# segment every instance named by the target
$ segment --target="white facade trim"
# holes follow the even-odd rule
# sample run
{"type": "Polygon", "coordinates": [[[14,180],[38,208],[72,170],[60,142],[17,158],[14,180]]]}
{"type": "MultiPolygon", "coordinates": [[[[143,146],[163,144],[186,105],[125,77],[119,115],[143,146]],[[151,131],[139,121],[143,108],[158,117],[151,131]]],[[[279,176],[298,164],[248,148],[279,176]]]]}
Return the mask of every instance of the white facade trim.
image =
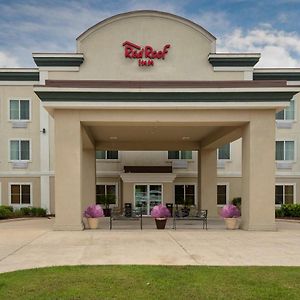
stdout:
{"type": "Polygon", "coordinates": [[[83,53],[32,53],[32,57],[35,58],[45,57],[58,58],[82,58],[84,57],[83,53]]]}
{"type": "Polygon", "coordinates": [[[35,171],[25,171],[20,170],[19,172],[14,171],[0,172],[0,178],[11,177],[32,177],[49,176],[53,176],[55,175],[54,171],[45,172],[35,171]]]}
{"type": "Polygon", "coordinates": [[[155,183],[159,182],[160,184],[163,183],[173,183],[174,179],[176,178],[176,174],[172,173],[123,173],[120,178],[124,181],[122,182],[131,183],[155,183]]]}
{"type": "Polygon", "coordinates": [[[217,92],[222,93],[226,93],[256,92],[300,92],[300,86],[286,87],[228,87],[200,88],[93,88],[71,87],[55,87],[39,86],[35,86],[34,89],[35,92],[113,92],[118,93],[129,92],[134,93],[149,92],[147,93],[155,92],[168,93],[172,92],[176,93],[180,93],[184,92],[189,93],[200,92],[215,93],[217,92]]]}
{"type": "Polygon", "coordinates": [[[253,67],[236,66],[217,66],[213,68],[215,70],[213,71],[220,72],[247,72],[245,71],[251,72],[253,71],[253,67]]]}
{"type": "Polygon", "coordinates": [[[39,83],[39,81],[0,81],[0,86],[33,86],[39,83]]]}
{"type": "Polygon", "coordinates": [[[49,108],[68,108],[72,107],[72,109],[136,109],[156,109],[154,108],[163,109],[192,109],[190,110],[199,109],[241,109],[241,108],[245,109],[266,108],[264,109],[275,108],[279,108],[281,110],[290,105],[290,101],[282,102],[228,102],[183,102],[179,103],[163,102],[101,102],[81,102],[47,101],[43,102],[44,107],[49,108]]]}
{"type": "Polygon", "coordinates": [[[42,66],[44,67],[39,67],[40,71],[51,71],[58,72],[79,71],[79,67],[75,66],[69,66],[71,67],[65,66],[42,66]]]}

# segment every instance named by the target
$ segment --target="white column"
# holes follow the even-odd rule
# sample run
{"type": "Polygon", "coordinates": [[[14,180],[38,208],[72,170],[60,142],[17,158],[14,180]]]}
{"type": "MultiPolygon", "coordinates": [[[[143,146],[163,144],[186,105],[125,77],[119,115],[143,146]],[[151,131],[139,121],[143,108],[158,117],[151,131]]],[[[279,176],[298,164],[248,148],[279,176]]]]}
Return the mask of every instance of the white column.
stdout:
{"type": "MultiPolygon", "coordinates": [[[[44,108],[42,103],[40,100],[40,159],[40,168],[41,174],[40,179],[41,201],[41,207],[48,210],[46,212],[50,213],[50,178],[49,174],[50,170],[50,154],[49,131],[49,116],[48,112],[44,108]],[[44,129],[45,133],[42,133],[44,129]]],[[[46,79],[48,78],[48,71],[40,71],[40,84],[44,84],[46,79]]]]}

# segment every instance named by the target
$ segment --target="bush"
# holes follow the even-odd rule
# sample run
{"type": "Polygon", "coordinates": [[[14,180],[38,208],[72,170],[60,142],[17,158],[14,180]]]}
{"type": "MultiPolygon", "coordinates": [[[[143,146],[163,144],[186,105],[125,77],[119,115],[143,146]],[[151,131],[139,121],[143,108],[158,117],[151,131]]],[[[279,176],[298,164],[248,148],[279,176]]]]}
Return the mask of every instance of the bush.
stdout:
{"type": "Polygon", "coordinates": [[[284,216],[291,217],[300,217],[300,204],[285,204],[281,206],[281,210],[283,211],[284,216]]]}
{"type": "Polygon", "coordinates": [[[242,201],[241,197],[235,197],[237,198],[233,198],[231,202],[234,206],[237,206],[240,210],[241,208],[241,199],[242,201]]]}
{"type": "Polygon", "coordinates": [[[275,209],[275,217],[277,218],[284,217],[284,214],[281,208],[279,209],[275,209]]]}
{"type": "Polygon", "coordinates": [[[0,219],[5,219],[13,217],[13,212],[9,209],[3,206],[1,206],[0,209],[0,219]]]}
{"type": "Polygon", "coordinates": [[[0,208],[4,208],[12,212],[14,211],[13,207],[11,206],[4,205],[0,205],[0,208]]]}
{"type": "Polygon", "coordinates": [[[29,207],[23,207],[21,208],[20,209],[20,210],[23,214],[25,216],[30,216],[31,214],[31,208],[29,207]]]}
{"type": "Polygon", "coordinates": [[[18,209],[14,211],[13,216],[13,217],[18,218],[24,217],[24,214],[22,210],[20,209],[18,209]]]}
{"type": "Polygon", "coordinates": [[[34,215],[34,216],[39,217],[45,217],[46,215],[46,209],[41,208],[37,207],[39,208],[35,208],[34,215]]]}

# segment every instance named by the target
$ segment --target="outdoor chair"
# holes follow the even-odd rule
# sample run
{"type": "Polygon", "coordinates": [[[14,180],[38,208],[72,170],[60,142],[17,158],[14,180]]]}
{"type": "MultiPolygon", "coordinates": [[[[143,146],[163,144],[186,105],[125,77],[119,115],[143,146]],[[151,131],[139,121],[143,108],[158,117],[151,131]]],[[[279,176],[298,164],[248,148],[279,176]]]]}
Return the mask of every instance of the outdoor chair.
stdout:
{"type": "Polygon", "coordinates": [[[207,210],[199,209],[190,209],[190,210],[187,214],[187,212],[185,209],[175,208],[173,212],[173,229],[175,229],[176,231],[177,222],[181,220],[189,221],[193,221],[193,220],[197,221],[201,221],[203,229],[205,228],[207,231],[207,216],[208,212],[207,210]]]}

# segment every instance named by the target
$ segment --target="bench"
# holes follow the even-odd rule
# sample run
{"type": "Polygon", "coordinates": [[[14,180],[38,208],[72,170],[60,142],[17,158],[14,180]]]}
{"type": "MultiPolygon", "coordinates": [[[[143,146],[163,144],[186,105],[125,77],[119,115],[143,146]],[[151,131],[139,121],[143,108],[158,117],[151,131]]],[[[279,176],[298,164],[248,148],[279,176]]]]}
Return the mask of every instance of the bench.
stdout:
{"type": "Polygon", "coordinates": [[[175,229],[176,231],[177,222],[181,220],[190,221],[194,221],[192,220],[198,221],[202,221],[202,226],[204,230],[204,227],[207,231],[207,216],[208,212],[207,210],[199,209],[192,209],[189,211],[188,211],[184,209],[174,209],[173,212],[173,229],[175,229]]]}

